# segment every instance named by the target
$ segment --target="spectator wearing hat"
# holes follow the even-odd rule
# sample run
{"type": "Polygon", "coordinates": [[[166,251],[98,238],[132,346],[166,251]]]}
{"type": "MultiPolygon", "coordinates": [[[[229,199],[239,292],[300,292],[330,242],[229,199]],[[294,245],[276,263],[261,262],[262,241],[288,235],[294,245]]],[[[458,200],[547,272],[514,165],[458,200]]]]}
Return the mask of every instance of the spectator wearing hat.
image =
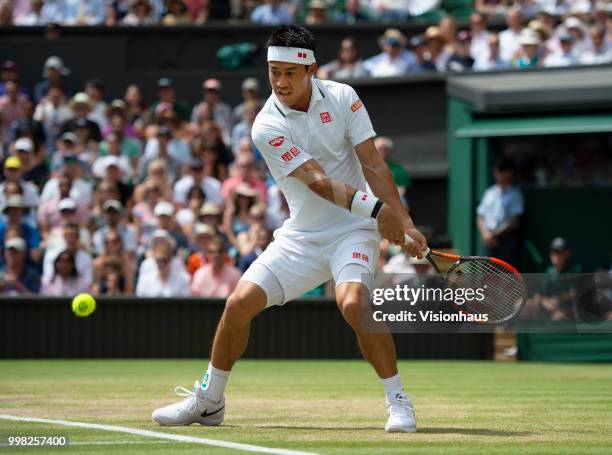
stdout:
{"type": "Polygon", "coordinates": [[[500,49],[500,55],[503,61],[514,61],[517,57],[517,55],[521,48],[520,39],[522,35],[521,33],[524,27],[524,19],[522,14],[519,9],[511,9],[506,17],[506,21],[508,28],[499,33],[500,49]]]}
{"type": "Polygon", "coordinates": [[[181,207],[187,206],[188,200],[187,195],[192,186],[198,186],[203,190],[207,201],[218,203],[222,203],[221,190],[221,183],[212,177],[204,176],[203,171],[203,162],[199,160],[193,160],[189,166],[189,174],[177,181],[174,186],[173,197],[174,203],[181,207]]]}
{"type": "Polygon", "coordinates": [[[174,82],[170,77],[162,77],[157,82],[157,87],[158,99],[151,106],[151,111],[153,115],[152,121],[155,121],[157,116],[156,111],[157,108],[160,103],[167,103],[171,105],[175,113],[184,121],[189,121],[191,110],[188,102],[177,97],[174,82]]]}
{"type": "Polygon", "coordinates": [[[57,142],[57,150],[52,154],[50,162],[50,168],[51,172],[57,175],[60,172],[64,165],[65,158],[68,157],[74,158],[79,162],[79,166],[86,167],[88,164],[86,157],[81,157],[78,152],[77,147],[80,143],[78,138],[73,132],[66,132],[61,135],[57,142]]]}
{"type": "Polygon", "coordinates": [[[241,276],[240,270],[224,261],[225,250],[222,239],[214,238],[208,244],[206,255],[207,259],[207,263],[197,270],[194,275],[191,284],[191,291],[195,296],[224,298],[228,296],[235,288],[241,276]]]}
{"type": "Polygon", "coordinates": [[[349,25],[354,25],[358,23],[363,23],[368,22],[371,20],[369,16],[361,7],[360,0],[345,0],[344,5],[341,12],[338,13],[334,18],[335,22],[341,23],[349,25]]]}
{"type": "Polygon", "coordinates": [[[573,52],[573,45],[574,39],[572,35],[565,31],[563,31],[558,35],[559,43],[559,48],[546,57],[543,63],[544,67],[563,67],[577,65],[579,62],[573,52]]]}
{"type": "Polygon", "coordinates": [[[101,178],[109,178],[117,183],[128,198],[131,193],[128,184],[134,175],[134,171],[129,158],[121,153],[121,139],[116,133],[110,133],[105,140],[107,153],[98,157],[92,166],[92,173],[94,177],[101,178]],[[110,166],[114,168],[109,171],[113,174],[108,175],[110,166]]]}
{"type": "Polygon", "coordinates": [[[186,236],[190,236],[192,229],[203,206],[206,199],[205,193],[200,186],[194,185],[189,190],[187,194],[187,206],[177,211],[175,218],[177,223],[180,227],[186,236]]]}
{"type": "Polygon", "coordinates": [[[62,165],[60,171],[55,176],[48,180],[43,189],[40,197],[41,203],[59,196],[59,176],[64,175],[69,177],[72,183],[70,193],[70,197],[78,203],[88,206],[92,203],[93,197],[93,188],[92,183],[82,178],[82,165],[77,155],[71,153],[64,155],[62,165]]]}
{"type": "Polygon", "coordinates": [[[149,258],[142,263],[138,276],[136,288],[136,295],[140,297],[183,297],[191,295],[189,287],[190,278],[188,273],[184,269],[179,261],[177,265],[176,259],[172,254],[172,250],[169,244],[165,243],[158,243],[153,249],[151,258],[149,258]]]}
{"type": "Polygon", "coordinates": [[[19,67],[15,61],[9,60],[5,60],[0,68],[0,95],[4,95],[6,91],[6,83],[10,81],[16,82],[18,85],[21,93],[29,97],[29,92],[24,84],[21,83],[20,78],[20,72],[19,67]]]}
{"type": "Polygon", "coordinates": [[[64,124],[73,116],[66,99],[66,91],[64,86],[60,84],[54,84],[49,87],[45,97],[39,103],[36,107],[33,117],[35,121],[39,122],[43,125],[47,141],[46,147],[49,154],[54,150],[55,142],[60,135],[64,124]]]}
{"type": "Polygon", "coordinates": [[[174,240],[176,251],[180,257],[184,255],[181,253],[189,247],[187,239],[174,219],[175,212],[173,204],[166,201],[161,201],[156,204],[154,211],[154,215],[157,217],[157,225],[159,229],[163,229],[170,234],[174,240]]]}
{"type": "Polygon", "coordinates": [[[375,146],[378,153],[384,160],[388,166],[392,174],[394,182],[403,201],[407,206],[406,195],[406,190],[412,186],[411,178],[405,167],[395,162],[391,158],[394,145],[392,140],[387,137],[380,136],[374,139],[375,146]]]}
{"type": "Polygon", "coordinates": [[[416,35],[410,39],[409,43],[409,47],[415,56],[417,60],[419,66],[422,71],[437,71],[435,64],[431,61],[430,54],[428,51],[427,41],[425,39],[423,35],[416,35]]]}
{"type": "Polygon", "coordinates": [[[200,124],[202,121],[200,110],[205,106],[212,111],[212,118],[224,131],[224,136],[228,138],[232,123],[232,110],[230,105],[222,101],[221,97],[222,83],[217,79],[212,78],[203,81],[203,101],[194,107],[191,114],[191,121],[200,124]]]}
{"type": "Polygon", "coordinates": [[[320,67],[317,73],[318,79],[331,79],[336,80],[360,78],[368,77],[368,73],[364,66],[363,60],[359,59],[359,53],[356,39],[352,37],[346,37],[341,41],[338,53],[338,57],[334,60],[320,67]]]}
{"type": "Polygon", "coordinates": [[[259,193],[253,188],[242,182],[234,188],[227,199],[223,216],[223,230],[232,245],[237,252],[239,247],[238,236],[241,232],[247,232],[251,224],[250,212],[251,208],[258,202],[259,193]]]}
{"type": "Polygon", "coordinates": [[[105,156],[109,154],[108,134],[114,134],[119,142],[120,154],[128,159],[132,168],[136,169],[142,156],[142,143],[137,139],[128,135],[127,132],[129,126],[124,115],[117,113],[113,113],[110,117],[108,126],[105,132],[105,140],[102,141],[99,146],[99,156],[105,156]]]}
{"type": "Polygon", "coordinates": [[[61,174],[58,178],[58,184],[59,192],[58,196],[43,202],[39,205],[37,213],[37,218],[42,238],[46,239],[48,235],[52,230],[61,226],[60,206],[61,200],[71,200],[75,204],[76,210],[76,222],[81,226],[85,225],[89,218],[88,207],[70,198],[70,194],[72,185],[72,180],[67,176],[61,174]]]}
{"type": "MultiPolygon", "coordinates": [[[[208,262],[207,254],[208,246],[211,240],[217,237],[217,231],[209,225],[202,223],[196,223],[191,234],[190,247],[190,253],[187,259],[187,270],[191,277],[193,277],[194,273],[205,264],[208,262]]],[[[225,259],[229,262],[229,256],[225,259]]]]}
{"type": "Polygon", "coordinates": [[[21,137],[16,140],[12,146],[15,155],[19,158],[21,165],[22,178],[24,181],[33,183],[37,188],[42,186],[48,178],[49,170],[45,161],[40,159],[37,155],[34,143],[30,137],[21,137]]]}
{"type": "Polygon", "coordinates": [[[606,43],[606,29],[600,25],[595,25],[589,30],[589,34],[591,41],[591,49],[583,54],[580,60],[582,64],[592,65],[599,64],[605,64],[612,63],[612,46],[606,43]]]}
{"type": "Polygon", "coordinates": [[[6,240],[4,244],[5,259],[5,263],[0,266],[0,292],[5,295],[26,294],[35,294],[39,292],[41,277],[37,270],[28,261],[26,241],[20,237],[13,237],[6,240]]]}
{"type": "Polygon", "coordinates": [[[65,95],[68,96],[72,95],[71,83],[68,77],[71,73],[70,69],[65,66],[63,60],[57,56],[51,56],[45,62],[43,70],[43,80],[35,85],[34,92],[34,97],[37,103],[39,103],[46,97],[50,87],[53,85],[57,86],[58,85],[65,87],[65,95]]]}
{"type": "Polygon", "coordinates": [[[55,255],[53,258],[51,274],[47,277],[43,276],[42,285],[42,294],[49,296],[72,296],[86,292],[90,292],[91,281],[86,280],[77,266],[76,259],[74,253],[70,250],[62,248],[61,250],[54,251],[55,255]]]}
{"type": "Polygon", "coordinates": [[[285,3],[280,0],[264,0],[264,3],[256,7],[252,12],[250,16],[251,22],[261,25],[288,25],[294,23],[294,15],[285,3]]]}
{"type": "Polygon", "coordinates": [[[4,243],[8,231],[12,229],[19,233],[19,236],[25,240],[28,253],[30,258],[35,262],[39,262],[41,257],[40,244],[40,234],[36,225],[26,222],[26,216],[28,212],[28,208],[25,204],[22,196],[18,194],[12,194],[7,197],[3,205],[3,210],[4,220],[0,222],[0,243],[4,243]]]}
{"type": "Polygon", "coordinates": [[[62,128],[62,133],[67,132],[74,132],[78,123],[86,122],[86,127],[89,132],[89,137],[96,142],[100,142],[102,139],[101,131],[98,123],[87,117],[92,113],[92,101],[88,94],[80,91],[72,99],[69,105],[73,115],[71,119],[65,122],[62,128]]]}
{"type": "Polygon", "coordinates": [[[487,24],[485,15],[479,12],[471,13],[469,20],[470,22],[470,35],[471,39],[470,44],[470,55],[475,61],[479,59],[488,59],[489,55],[489,37],[490,33],[487,29],[487,24]]]}
{"type": "Polygon", "coordinates": [[[104,244],[102,252],[95,258],[93,262],[95,282],[98,287],[98,292],[102,292],[104,280],[109,288],[117,287],[122,289],[124,293],[132,293],[134,290],[135,265],[133,252],[126,252],[123,243],[120,233],[114,230],[109,230],[105,235],[103,240],[104,244]],[[109,277],[109,271],[106,270],[108,262],[117,261],[121,264],[122,279],[115,283],[115,277],[109,277]]]}
{"type": "Polygon", "coordinates": [[[534,30],[530,28],[524,28],[521,33],[520,42],[521,48],[518,55],[518,59],[515,61],[514,66],[520,69],[536,68],[540,66],[541,62],[540,51],[541,39],[538,33],[534,30]]]}
{"type": "Polygon", "coordinates": [[[139,141],[142,136],[144,124],[139,127],[132,124],[128,118],[128,107],[126,102],[122,99],[114,99],[110,104],[106,112],[107,125],[102,132],[103,137],[112,132],[118,126],[113,127],[110,123],[115,116],[119,116],[123,121],[124,126],[123,129],[123,135],[139,141]]]}
{"type": "Polygon", "coordinates": [[[592,44],[588,38],[586,26],[584,24],[578,17],[570,16],[565,21],[563,25],[568,32],[573,36],[574,40],[573,51],[575,56],[580,59],[584,55],[591,50],[592,44]]]}
{"type": "Polygon", "coordinates": [[[23,179],[23,170],[21,161],[18,156],[9,156],[4,162],[4,174],[5,180],[0,185],[0,206],[4,207],[6,203],[7,193],[6,191],[8,182],[11,182],[19,186],[25,207],[29,208],[31,211],[27,218],[31,225],[35,225],[36,221],[35,214],[35,209],[38,205],[40,199],[38,189],[34,184],[23,179]]]}
{"type": "Polygon", "coordinates": [[[63,245],[57,248],[47,249],[44,256],[43,263],[43,274],[42,283],[50,283],[53,279],[55,271],[55,267],[54,263],[57,257],[61,252],[68,251],[73,254],[76,264],[76,268],[80,277],[85,285],[90,286],[93,281],[93,263],[90,254],[84,249],[80,243],[80,229],[77,223],[67,223],[63,228],[63,245]]]}
{"type": "Polygon", "coordinates": [[[447,70],[453,72],[460,72],[471,71],[474,61],[470,54],[470,39],[469,32],[465,31],[458,32],[457,38],[454,44],[454,50],[449,59],[447,65],[447,70]]]}
{"type": "Polygon", "coordinates": [[[259,110],[264,106],[265,100],[260,97],[260,84],[257,78],[249,77],[242,82],[242,90],[243,102],[242,102],[233,108],[232,117],[232,122],[237,123],[243,119],[243,112],[247,103],[252,101],[256,102],[259,110]]]}
{"type": "Polygon", "coordinates": [[[0,116],[1,120],[0,127],[0,143],[7,143],[9,138],[10,127],[12,123],[24,117],[25,115],[26,101],[27,99],[25,95],[21,93],[18,82],[14,81],[7,81],[4,85],[5,92],[0,97],[0,116]]]}
{"type": "Polygon", "coordinates": [[[99,255],[104,251],[105,246],[104,242],[108,232],[113,231],[118,233],[121,238],[124,250],[133,260],[138,244],[138,237],[136,229],[132,226],[124,222],[124,208],[120,201],[114,199],[110,199],[105,202],[102,207],[105,221],[104,225],[94,232],[93,237],[93,248],[94,254],[99,255]]]}
{"type": "Polygon", "coordinates": [[[523,194],[513,185],[514,169],[513,164],[506,160],[501,160],[496,163],[494,171],[495,184],[486,190],[477,209],[477,224],[484,243],[487,256],[496,257],[515,265],[518,263],[518,230],[521,216],[524,210],[523,194]]]}
{"type": "Polygon", "coordinates": [[[123,25],[134,26],[144,26],[157,25],[157,20],[153,13],[152,6],[150,0],[129,0],[129,13],[123,18],[121,22],[123,25]]]}
{"type": "Polygon", "coordinates": [[[430,61],[434,64],[437,71],[442,72],[446,71],[447,64],[451,54],[445,40],[440,28],[436,26],[431,26],[426,29],[425,34],[424,33],[427,48],[426,59],[430,61]]]}
{"type": "Polygon", "coordinates": [[[187,3],[183,0],[165,0],[166,8],[166,13],[162,19],[162,25],[168,26],[172,26],[191,25],[192,21],[189,11],[187,3]]]}
{"type": "Polygon", "coordinates": [[[509,69],[511,66],[510,62],[503,60],[500,55],[500,50],[499,37],[497,33],[491,32],[488,37],[489,49],[486,58],[480,58],[476,60],[473,67],[474,71],[483,71],[496,70],[509,69]]]}
{"type": "Polygon", "coordinates": [[[327,7],[327,3],[323,0],[310,0],[308,4],[308,9],[307,14],[304,20],[305,24],[310,25],[316,25],[324,23],[328,21],[327,7]]]}
{"type": "Polygon", "coordinates": [[[364,67],[371,77],[383,77],[402,76],[408,74],[419,72],[420,70],[417,60],[413,53],[405,49],[407,43],[404,35],[398,29],[387,29],[384,34],[378,41],[384,52],[368,59],[364,63],[364,67]]]}
{"type": "Polygon", "coordinates": [[[540,302],[540,310],[543,316],[552,321],[574,320],[576,316],[575,311],[575,306],[577,294],[577,280],[570,275],[582,272],[582,267],[572,262],[572,249],[568,240],[563,237],[558,237],[552,240],[549,250],[549,256],[551,264],[547,269],[542,280],[540,291],[535,297],[535,301],[540,302]]]}
{"type": "MultiPolygon", "coordinates": [[[[227,199],[231,197],[231,193],[240,185],[245,186],[254,190],[260,201],[266,202],[267,198],[267,188],[265,182],[257,177],[253,156],[242,154],[237,157],[235,162],[231,167],[231,177],[222,182],[221,191],[223,199],[227,199]]],[[[217,202],[213,200],[212,202],[217,202]]]]}
{"type": "Polygon", "coordinates": [[[166,162],[169,176],[172,182],[177,181],[181,174],[181,166],[189,164],[191,160],[191,153],[187,145],[179,139],[175,137],[173,131],[169,128],[164,126],[157,129],[157,137],[149,139],[145,147],[145,151],[144,156],[140,159],[138,173],[140,182],[146,178],[146,171],[148,166],[153,160],[160,159],[166,162]]]}
{"type": "Polygon", "coordinates": [[[64,243],[64,226],[71,225],[73,224],[79,226],[79,243],[85,250],[89,251],[91,248],[91,233],[88,229],[79,224],[79,220],[77,214],[77,205],[75,201],[69,198],[64,198],[59,202],[58,207],[60,221],[58,226],[48,231],[46,236],[44,239],[44,247],[49,250],[60,248],[64,243]]]}

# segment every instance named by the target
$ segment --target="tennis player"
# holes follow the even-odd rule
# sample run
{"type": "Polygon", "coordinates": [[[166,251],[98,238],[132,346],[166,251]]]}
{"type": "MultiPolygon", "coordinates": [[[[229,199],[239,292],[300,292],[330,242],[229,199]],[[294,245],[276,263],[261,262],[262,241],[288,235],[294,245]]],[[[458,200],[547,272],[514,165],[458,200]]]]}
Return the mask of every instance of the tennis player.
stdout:
{"type": "Polygon", "coordinates": [[[227,302],[215,335],[210,363],[201,383],[196,381],[193,392],[178,386],[176,393],[187,398],[179,402],[153,411],[153,419],[161,425],[218,425],[223,422],[225,407],[224,392],[232,366],[246,349],[251,320],[267,307],[284,304],[332,278],[336,281],[336,300],[342,315],[355,332],[363,355],[372,365],[380,378],[386,394],[388,420],[385,428],[387,432],[416,432],[416,421],[412,403],[404,391],[397,367],[395,346],[390,333],[368,333],[361,328],[361,316],[368,303],[379,252],[380,236],[403,246],[406,233],[416,241],[403,248],[414,257],[426,247],[426,240],[416,228],[402,203],[388,167],[376,151],[373,140],[375,133],[365,107],[354,90],[348,85],[316,79],[315,40],[311,32],[299,26],[292,25],[277,29],[268,40],[267,60],[272,93],[256,119],[252,129],[252,137],[289,204],[291,217],[274,233],[274,240],[245,273],[227,302]]]}

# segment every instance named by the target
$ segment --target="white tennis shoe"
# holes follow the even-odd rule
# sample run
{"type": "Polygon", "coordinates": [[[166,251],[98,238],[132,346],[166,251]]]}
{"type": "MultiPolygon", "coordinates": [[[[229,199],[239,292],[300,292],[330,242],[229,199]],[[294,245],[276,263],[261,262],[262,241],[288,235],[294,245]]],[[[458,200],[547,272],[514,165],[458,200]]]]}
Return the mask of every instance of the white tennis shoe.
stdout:
{"type": "Polygon", "coordinates": [[[163,426],[176,426],[189,425],[193,423],[197,423],[208,426],[220,425],[224,419],[225,403],[224,398],[218,402],[213,402],[206,397],[200,381],[195,380],[193,392],[180,386],[175,387],[175,393],[186,398],[181,401],[155,410],[152,414],[153,420],[163,426]]]}
{"type": "Polygon", "coordinates": [[[416,418],[414,408],[411,400],[407,394],[403,392],[392,394],[387,394],[387,404],[388,420],[384,430],[389,433],[406,432],[416,432],[416,418]]]}

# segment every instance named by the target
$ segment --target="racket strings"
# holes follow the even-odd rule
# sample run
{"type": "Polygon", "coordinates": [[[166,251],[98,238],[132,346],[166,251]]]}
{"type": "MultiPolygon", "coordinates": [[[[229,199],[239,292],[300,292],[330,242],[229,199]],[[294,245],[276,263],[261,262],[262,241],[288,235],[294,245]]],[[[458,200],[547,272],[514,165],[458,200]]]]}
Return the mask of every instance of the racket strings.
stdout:
{"type": "Polygon", "coordinates": [[[473,299],[465,301],[460,307],[464,311],[481,314],[487,314],[490,322],[502,322],[511,318],[519,311],[523,303],[525,292],[525,286],[522,278],[503,266],[485,259],[461,262],[454,268],[448,278],[449,285],[456,289],[481,289],[484,296],[482,300],[473,299]]]}

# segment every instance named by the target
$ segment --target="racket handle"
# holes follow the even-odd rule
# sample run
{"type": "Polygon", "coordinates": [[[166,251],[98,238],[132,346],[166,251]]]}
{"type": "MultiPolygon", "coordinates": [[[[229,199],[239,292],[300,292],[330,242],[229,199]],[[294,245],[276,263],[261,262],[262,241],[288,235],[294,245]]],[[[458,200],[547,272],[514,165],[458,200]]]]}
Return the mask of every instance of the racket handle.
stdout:
{"type": "MultiPolygon", "coordinates": [[[[405,244],[408,244],[414,241],[414,239],[407,234],[405,232],[405,244]]],[[[422,253],[426,256],[430,253],[430,249],[431,248],[427,247],[420,253],[422,253]]]]}

